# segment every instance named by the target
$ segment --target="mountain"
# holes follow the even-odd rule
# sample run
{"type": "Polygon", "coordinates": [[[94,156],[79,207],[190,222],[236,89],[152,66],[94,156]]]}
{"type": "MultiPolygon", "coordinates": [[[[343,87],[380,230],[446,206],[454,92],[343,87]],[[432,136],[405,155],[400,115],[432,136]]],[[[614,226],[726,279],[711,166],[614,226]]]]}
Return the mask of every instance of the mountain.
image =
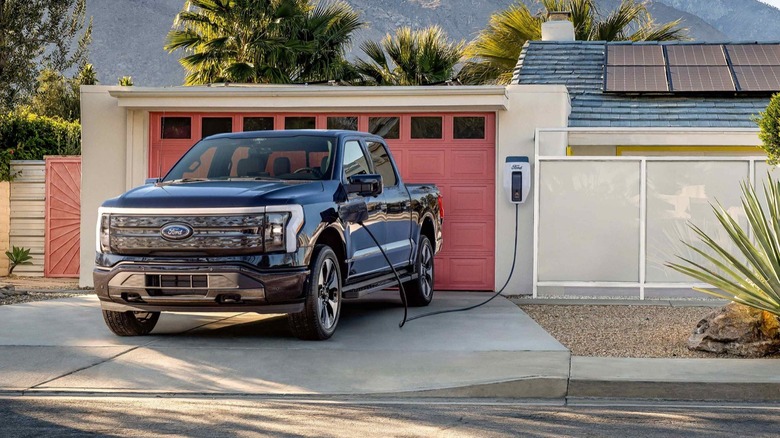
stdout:
{"type": "MultiPolygon", "coordinates": [[[[87,15],[93,17],[93,43],[91,47],[91,59],[103,84],[115,84],[120,76],[131,75],[137,86],[159,86],[180,85],[185,74],[178,63],[178,53],[169,54],[162,49],[166,35],[176,15],[182,8],[185,0],[87,0],[87,15]]],[[[365,40],[378,40],[399,26],[423,27],[433,24],[441,25],[452,39],[470,41],[485,27],[491,14],[512,4],[515,0],[347,0],[361,15],[367,26],[356,34],[351,57],[359,56],[359,43],[365,40]]],[[[780,10],[755,0],[655,0],[648,3],[649,9],[657,22],[666,22],[681,18],[693,38],[700,41],[749,40],[780,40],[780,10]]],[[[598,10],[607,12],[613,9],[621,0],[597,0],[598,10]]],[[[541,8],[532,0],[523,0],[534,10],[541,8]]]]}
{"type": "Polygon", "coordinates": [[[780,9],[758,1],[742,0],[657,0],[653,3],[662,3],[671,7],[696,15],[710,24],[734,41],[780,41],[780,9]]]}

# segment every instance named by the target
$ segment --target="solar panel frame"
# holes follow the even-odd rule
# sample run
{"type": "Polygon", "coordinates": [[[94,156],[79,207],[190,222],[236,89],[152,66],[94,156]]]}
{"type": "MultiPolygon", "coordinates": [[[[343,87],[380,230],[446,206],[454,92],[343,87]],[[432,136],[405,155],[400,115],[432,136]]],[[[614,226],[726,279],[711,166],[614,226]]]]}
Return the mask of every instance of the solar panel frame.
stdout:
{"type": "Polygon", "coordinates": [[[733,70],[741,91],[754,92],[775,92],[780,91],[780,66],[734,66],[733,70]]]}
{"type": "Polygon", "coordinates": [[[604,91],[608,92],[629,93],[665,93],[669,91],[669,85],[667,79],[666,68],[663,66],[608,66],[606,70],[605,83],[604,91]]]}
{"type": "Polygon", "coordinates": [[[732,44],[723,46],[728,54],[731,64],[735,66],[780,66],[780,44],[732,44]]]}
{"type": "Polygon", "coordinates": [[[668,61],[667,66],[727,66],[728,64],[722,45],[702,44],[700,45],[687,44],[683,45],[666,45],[665,48],[668,61]]]}
{"type": "Polygon", "coordinates": [[[639,45],[617,44],[607,44],[607,66],[663,66],[665,63],[662,46],[658,45],[639,45]]]}
{"type": "Polygon", "coordinates": [[[736,92],[736,86],[729,66],[669,66],[670,80],[670,90],[674,92],[688,92],[692,93],[701,92],[736,92]]]}

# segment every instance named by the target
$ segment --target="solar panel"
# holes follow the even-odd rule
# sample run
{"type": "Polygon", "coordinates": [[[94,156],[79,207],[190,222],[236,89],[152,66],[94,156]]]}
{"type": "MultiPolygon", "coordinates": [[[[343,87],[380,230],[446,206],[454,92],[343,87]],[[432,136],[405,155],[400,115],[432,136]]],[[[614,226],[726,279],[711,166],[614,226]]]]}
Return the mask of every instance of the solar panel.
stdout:
{"type": "Polygon", "coordinates": [[[677,92],[700,92],[717,91],[724,92],[729,91],[734,92],[736,89],[728,66],[716,67],[686,66],[676,66],[674,67],[669,67],[671,79],[671,90],[677,92]]]}
{"type": "Polygon", "coordinates": [[[661,66],[638,67],[610,66],[607,69],[607,78],[605,91],[612,92],[665,92],[669,91],[665,67],[661,66]]]}
{"type": "Polygon", "coordinates": [[[725,46],[730,58],[732,64],[736,66],[740,65],[751,66],[780,66],[780,44],[743,44],[739,45],[729,45],[725,46]]]}
{"type": "Polygon", "coordinates": [[[735,66],[734,71],[741,90],[744,91],[771,91],[773,92],[780,91],[780,66],[735,66]]]}
{"type": "Polygon", "coordinates": [[[727,62],[721,45],[668,45],[666,48],[668,60],[670,66],[726,66],[727,62]]]}
{"type": "Polygon", "coordinates": [[[664,66],[664,62],[663,51],[661,45],[646,45],[648,46],[636,45],[613,44],[608,46],[607,51],[608,66],[664,66]]]}

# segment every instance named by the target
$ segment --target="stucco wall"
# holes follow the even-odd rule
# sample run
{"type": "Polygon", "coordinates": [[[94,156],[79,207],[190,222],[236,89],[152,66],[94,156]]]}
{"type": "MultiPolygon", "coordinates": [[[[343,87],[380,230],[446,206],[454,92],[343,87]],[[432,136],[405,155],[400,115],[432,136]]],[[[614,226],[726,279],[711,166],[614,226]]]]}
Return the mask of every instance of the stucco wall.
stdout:
{"type": "MultiPolygon", "coordinates": [[[[509,100],[508,111],[498,112],[498,123],[496,169],[496,291],[506,282],[510,272],[515,231],[515,206],[507,201],[509,196],[503,187],[503,167],[507,156],[527,156],[532,163],[534,159],[534,137],[536,128],[561,128],[566,126],[570,109],[567,90],[564,86],[511,85],[506,88],[509,100]]],[[[518,238],[516,267],[504,294],[509,295],[528,294],[532,293],[533,250],[533,227],[534,201],[532,188],[530,196],[524,204],[520,204],[518,208],[519,220],[517,224],[518,238]]],[[[537,170],[532,168],[532,173],[537,170]]]]}
{"type": "Polygon", "coordinates": [[[120,87],[89,86],[81,88],[82,150],[81,222],[80,269],[79,283],[81,287],[91,286],[95,254],[95,226],[97,218],[97,210],[105,199],[116,196],[124,192],[127,187],[126,173],[127,165],[127,119],[126,110],[117,106],[117,100],[109,95],[108,91],[120,87]]]}
{"type": "Polygon", "coordinates": [[[0,184],[0,276],[4,276],[8,275],[9,261],[5,254],[10,248],[10,184],[6,181],[2,181],[0,184]]]}

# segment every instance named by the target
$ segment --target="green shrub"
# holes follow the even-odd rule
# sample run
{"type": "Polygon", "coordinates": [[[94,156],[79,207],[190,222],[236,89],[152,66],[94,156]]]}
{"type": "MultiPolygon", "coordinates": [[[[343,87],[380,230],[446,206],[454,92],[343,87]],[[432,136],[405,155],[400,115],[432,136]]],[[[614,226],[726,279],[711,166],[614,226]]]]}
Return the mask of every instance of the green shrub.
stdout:
{"type": "Polygon", "coordinates": [[[19,247],[14,246],[11,251],[6,251],[5,254],[10,259],[10,263],[9,276],[13,273],[14,268],[19,265],[27,265],[32,264],[32,256],[29,255],[31,249],[19,247]]]}
{"type": "Polygon", "coordinates": [[[11,179],[10,170],[10,160],[41,160],[47,155],[81,155],[81,125],[77,122],[68,122],[61,119],[41,116],[26,112],[13,112],[0,115],[0,181],[6,181],[11,179]]]}
{"type": "Polygon", "coordinates": [[[761,147],[767,152],[768,157],[767,162],[772,165],[778,165],[780,162],[780,93],[773,96],[766,110],[759,115],[761,116],[755,119],[758,124],[760,129],[759,136],[763,144],[761,147]]]}

